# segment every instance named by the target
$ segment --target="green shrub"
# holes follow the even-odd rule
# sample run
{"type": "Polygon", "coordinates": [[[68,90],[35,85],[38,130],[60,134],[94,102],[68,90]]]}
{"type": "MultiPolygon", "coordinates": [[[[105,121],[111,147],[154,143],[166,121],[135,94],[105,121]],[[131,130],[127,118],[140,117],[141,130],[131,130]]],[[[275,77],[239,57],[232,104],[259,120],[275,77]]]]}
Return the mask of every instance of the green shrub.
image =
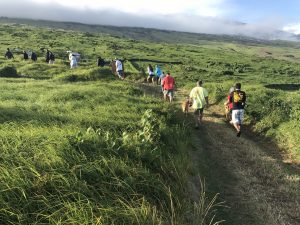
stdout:
{"type": "Polygon", "coordinates": [[[11,78],[19,77],[19,76],[15,67],[13,66],[6,66],[0,69],[0,77],[13,77],[11,78]]]}
{"type": "Polygon", "coordinates": [[[234,71],[226,70],[221,72],[223,73],[221,74],[226,75],[234,75],[234,71]]]}

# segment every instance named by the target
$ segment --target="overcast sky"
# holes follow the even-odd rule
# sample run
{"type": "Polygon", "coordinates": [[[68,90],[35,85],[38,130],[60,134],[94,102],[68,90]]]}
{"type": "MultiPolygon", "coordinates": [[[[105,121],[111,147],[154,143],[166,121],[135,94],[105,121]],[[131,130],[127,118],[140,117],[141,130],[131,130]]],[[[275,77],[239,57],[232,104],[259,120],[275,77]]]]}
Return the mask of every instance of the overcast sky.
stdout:
{"type": "Polygon", "coordinates": [[[92,24],[147,27],[154,28],[193,32],[220,34],[240,34],[262,38],[267,38],[271,39],[280,38],[287,39],[290,35],[286,33],[278,33],[278,31],[284,31],[292,34],[300,34],[300,0],[147,0],[76,0],[0,0],[0,16],[16,17],[62,21],[71,21],[92,24]]]}

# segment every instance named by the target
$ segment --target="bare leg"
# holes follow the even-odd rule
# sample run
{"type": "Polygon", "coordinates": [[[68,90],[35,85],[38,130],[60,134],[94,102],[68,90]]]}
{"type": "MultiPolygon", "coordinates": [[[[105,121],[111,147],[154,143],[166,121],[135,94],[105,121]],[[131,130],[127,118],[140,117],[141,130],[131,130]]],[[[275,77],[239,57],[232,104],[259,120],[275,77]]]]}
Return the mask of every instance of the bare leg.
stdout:
{"type": "Polygon", "coordinates": [[[196,115],[194,116],[195,120],[195,128],[198,128],[199,126],[199,116],[196,115]]]}
{"type": "Polygon", "coordinates": [[[237,123],[235,123],[233,124],[237,132],[237,136],[239,137],[241,133],[241,125],[237,123]]]}
{"type": "Polygon", "coordinates": [[[173,96],[171,95],[169,95],[169,99],[170,103],[172,102],[173,98],[173,96]]]}
{"type": "Polygon", "coordinates": [[[203,112],[200,112],[200,114],[198,118],[199,118],[199,124],[203,123],[202,122],[203,114],[203,112]]]}
{"type": "Polygon", "coordinates": [[[167,94],[164,94],[164,100],[167,101],[167,94]]]}

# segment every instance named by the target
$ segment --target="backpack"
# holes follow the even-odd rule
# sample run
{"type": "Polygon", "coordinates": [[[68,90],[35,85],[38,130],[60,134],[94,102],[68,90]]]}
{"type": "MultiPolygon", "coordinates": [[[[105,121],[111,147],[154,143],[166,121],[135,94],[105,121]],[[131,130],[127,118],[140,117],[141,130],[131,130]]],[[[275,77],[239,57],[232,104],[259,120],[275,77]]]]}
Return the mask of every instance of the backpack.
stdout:
{"type": "Polygon", "coordinates": [[[239,91],[234,91],[233,94],[233,98],[232,99],[234,103],[242,103],[244,100],[244,93],[239,91]]]}

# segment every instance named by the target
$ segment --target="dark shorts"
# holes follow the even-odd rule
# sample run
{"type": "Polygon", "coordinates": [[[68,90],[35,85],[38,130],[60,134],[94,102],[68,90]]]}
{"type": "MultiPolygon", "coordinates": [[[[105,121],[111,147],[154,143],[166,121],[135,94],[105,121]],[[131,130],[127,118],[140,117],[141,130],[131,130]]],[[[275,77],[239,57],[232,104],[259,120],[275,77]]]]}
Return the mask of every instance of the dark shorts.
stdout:
{"type": "Polygon", "coordinates": [[[194,112],[194,114],[199,116],[199,115],[203,114],[203,112],[204,108],[199,108],[201,109],[196,109],[194,112]]]}
{"type": "Polygon", "coordinates": [[[117,72],[118,76],[123,76],[123,70],[118,70],[117,72]]]}
{"type": "Polygon", "coordinates": [[[174,91],[172,90],[164,90],[163,93],[165,95],[169,95],[167,96],[173,97],[174,95],[174,91]]]}

